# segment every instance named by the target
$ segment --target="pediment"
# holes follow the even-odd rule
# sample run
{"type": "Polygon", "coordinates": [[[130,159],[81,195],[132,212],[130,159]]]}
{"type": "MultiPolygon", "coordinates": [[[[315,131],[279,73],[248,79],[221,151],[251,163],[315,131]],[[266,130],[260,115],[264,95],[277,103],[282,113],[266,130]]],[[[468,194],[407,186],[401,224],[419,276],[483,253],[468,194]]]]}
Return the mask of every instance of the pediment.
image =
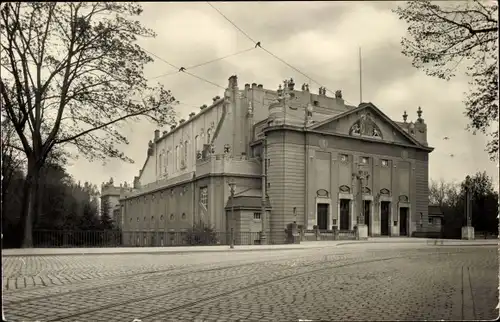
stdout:
{"type": "Polygon", "coordinates": [[[383,142],[402,144],[423,147],[418,141],[407,133],[398,125],[371,103],[367,103],[351,110],[328,119],[320,123],[313,125],[310,129],[322,132],[350,136],[356,138],[366,138],[374,140],[379,140],[383,142]]]}

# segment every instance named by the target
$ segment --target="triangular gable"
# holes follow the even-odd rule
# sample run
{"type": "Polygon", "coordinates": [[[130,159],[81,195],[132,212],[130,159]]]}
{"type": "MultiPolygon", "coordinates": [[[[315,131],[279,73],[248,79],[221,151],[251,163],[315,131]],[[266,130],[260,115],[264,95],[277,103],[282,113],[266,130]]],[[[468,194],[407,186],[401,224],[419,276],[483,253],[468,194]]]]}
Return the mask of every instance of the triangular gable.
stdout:
{"type": "Polygon", "coordinates": [[[379,139],[382,141],[388,141],[417,146],[423,148],[427,148],[403,129],[403,128],[393,121],[372,103],[362,103],[360,106],[315,124],[308,128],[314,130],[325,132],[362,137],[369,137],[373,139],[379,139]],[[358,113],[362,111],[366,111],[366,113],[358,113]]]}

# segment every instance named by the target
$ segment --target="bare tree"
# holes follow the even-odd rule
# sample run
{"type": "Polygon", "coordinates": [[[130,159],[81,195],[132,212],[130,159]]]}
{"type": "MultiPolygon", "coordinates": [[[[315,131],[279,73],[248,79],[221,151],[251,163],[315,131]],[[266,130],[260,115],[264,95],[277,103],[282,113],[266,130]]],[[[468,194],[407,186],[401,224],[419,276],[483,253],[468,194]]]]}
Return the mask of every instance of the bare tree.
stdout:
{"type": "Polygon", "coordinates": [[[439,4],[427,1],[410,1],[394,10],[400,18],[408,23],[408,37],[401,40],[403,54],[412,58],[414,67],[424,70],[428,75],[448,80],[454,76],[459,65],[465,63],[470,81],[471,88],[464,101],[466,109],[465,114],[470,120],[468,129],[475,133],[479,131],[492,137],[486,148],[492,160],[496,159],[498,155],[498,69],[497,65],[498,57],[497,41],[498,37],[498,1],[481,1],[477,0],[453,2],[449,1],[439,4]]]}
{"type": "Polygon", "coordinates": [[[170,124],[174,116],[172,104],[175,100],[169,91],[160,86],[150,86],[144,77],[143,66],[153,60],[136,42],[138,37],[154,37],[155,33],[132,19],[143,12],[139,3],[99,2],[71,2],[65,3],[43,2],[5,3],[0,11],[1,61],[1,71],[0,92],[2,105],[15,130],[19,144],[18,148],[26,155],[26,181],[28,185],[28,200],[26,204],[23,247],[32,247],[32,218],[35,214],[36,188],[40,172],[51,150],[57,146],[74,145],[80,153],[91,159],[117,158],[132,162],[120,149],[120,145],[129,143],[120,130],[124,120],[135,121],[146,118],[162,126],[170,124]]]}
{"type": "Polygon", "coordinates": [[[460,197],[460,184],[446,182],[442,179],[438,181],[431,180],[429,187],[429,203],[434,205],[438,205],[441,207],[448,206],[452,206],[456,205],[460,197]]]}

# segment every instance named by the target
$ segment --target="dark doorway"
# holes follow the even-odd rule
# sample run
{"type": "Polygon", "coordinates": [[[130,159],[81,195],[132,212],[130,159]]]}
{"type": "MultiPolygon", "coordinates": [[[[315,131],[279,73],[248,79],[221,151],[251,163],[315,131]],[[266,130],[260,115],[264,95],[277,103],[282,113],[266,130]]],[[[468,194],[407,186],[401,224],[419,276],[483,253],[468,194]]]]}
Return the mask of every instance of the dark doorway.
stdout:
{"type": "Polygon", "coordinates": [[[371,211],[371,201],[369,200],[365,200],[363,201],[364,213],[364,224],[367,225],[368,229],[368,235],[371,236],[371,215],[370,217],[371,211]]]}
{"type": "Polygon", "coordinates": [[[317,224],[319,229],[322,230],[327,230],[328,228],[328,212],[329,204],[317,204],[317,224]]]}
{"type": "Polygon", "coordinates": [[[380,221],[381,229],[381,235],[384,236],[389,236],[389,223],[390,207],[391,203],[387,201],[382,201],[381,204],[381,223],[380,221]]]}
{"type": "Polygon", "coordinates": [[[341,199],[340,202],[340,220],[339,229],[342,230],[349,230],[349,222],[350,204],[350,200],[348,199],[341,199]]]}
{"type": "Polygon", "coordinates": [[[400,208],[399,228],[400,234],[398,235],[403,236],[407,236],[408,234],[407,228],[408,220],[408,208],[404,207],[406,208],[400,208]]]}

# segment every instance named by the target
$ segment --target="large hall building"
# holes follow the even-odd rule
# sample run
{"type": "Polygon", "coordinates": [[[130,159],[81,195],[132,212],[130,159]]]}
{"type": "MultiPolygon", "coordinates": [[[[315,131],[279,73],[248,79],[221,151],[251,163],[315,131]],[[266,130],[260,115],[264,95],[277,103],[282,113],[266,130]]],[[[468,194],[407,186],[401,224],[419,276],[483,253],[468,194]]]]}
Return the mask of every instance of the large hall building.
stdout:
{"type": "MultiPolygon", "coordinates": [[[[172,232],[185,231],[200,221],[222,232],[265,232],[266,242],[281,243],[284,230],[289,223],[295,222],[307,229],[334,230],[353,230],[361,216],[368,228],[368,236],[411,236],[414,232],[425,231],[428,224],[428,155],[433,149],[427,144],[427,128],[420,108],[415,109],[415,121],[410,121],[405,110],[401,121],[393,121],[372,103],[362,103],[358,106],[350,106],[344,101],[340,90],[328,96],[324,87],[317,93],[310,92],[307,83],[297,88],[291,79],[273,91],[256,84],[246,84],[240,89],[236,76],[231,76],[223,97],[215,96],[210,106],[203,105],[197,114],[191,113],[188,120],[183,120],[162,133],[157,129],[147,147],[146,161],[134,180],[133,187],[116,187],[111,183],[103,184],[101,196],[120,201],[115,210],[116,219],[123,232],[172,232]]],[[[125,237],[124,244],[153,243],[145,238],[125,237]]]]}

